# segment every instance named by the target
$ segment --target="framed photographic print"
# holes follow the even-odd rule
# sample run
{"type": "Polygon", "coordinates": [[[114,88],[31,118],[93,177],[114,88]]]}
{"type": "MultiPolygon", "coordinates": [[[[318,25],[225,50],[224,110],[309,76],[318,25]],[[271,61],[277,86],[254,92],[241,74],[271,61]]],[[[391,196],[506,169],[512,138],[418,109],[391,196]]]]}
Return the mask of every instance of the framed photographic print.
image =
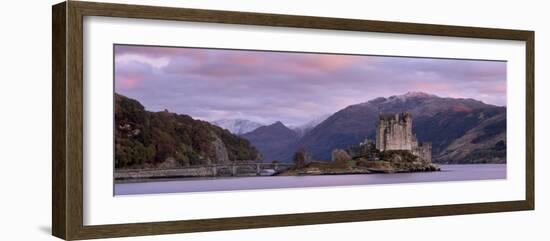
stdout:
{"type": "Polygon", "coordinates": [[[53,216],[53,235],[68,240],[360,221],[527,210],[534,210],[534,32],[530,31],[238,12],[68,1],[53,6],[53,216]]]}

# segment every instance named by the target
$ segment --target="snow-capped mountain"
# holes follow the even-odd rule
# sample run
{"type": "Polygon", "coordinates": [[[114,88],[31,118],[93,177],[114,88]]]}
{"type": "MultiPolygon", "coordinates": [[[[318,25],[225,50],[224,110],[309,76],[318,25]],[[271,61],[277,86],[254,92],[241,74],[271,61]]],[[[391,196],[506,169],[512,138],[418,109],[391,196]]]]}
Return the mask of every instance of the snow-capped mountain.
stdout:
{"type": "Polygon", "coordinates": [[[213,124],[228,130],[232,133],[235,134],[240,135],[251,132],[260,127],[263,126],[262,124],[252,121],[241,119],[220,119],[222,120],[217,120],[212,122],[212,125],[213,124]]]}
{"type": "Polygon", "coordinates": [[[302,137],[318,125],[332,115],[330,114],[324,114],[313,119],[308,122],[298,126],[291,126],[290,129],[291,129],[298,134],[298,136],[302,137]]]}

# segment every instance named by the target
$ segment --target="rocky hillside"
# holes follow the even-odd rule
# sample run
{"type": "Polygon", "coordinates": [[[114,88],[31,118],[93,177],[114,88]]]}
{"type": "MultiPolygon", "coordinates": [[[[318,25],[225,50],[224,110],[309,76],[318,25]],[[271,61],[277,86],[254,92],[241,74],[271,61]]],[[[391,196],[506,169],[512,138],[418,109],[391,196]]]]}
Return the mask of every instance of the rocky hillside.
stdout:
{"type": "Polygon", "coordinates": [[[228,131],[204,121],[196,120],[187,115],[182,115],[171,113],[166,110],[161,112],[149,112],[137,101],[115,93],[115,168],[170,167],[198,165],[216,163],[225,163],[244,160],[255,160],[260,157],[259,153],[247,140],[232,134],[228,131]]]}
{"type": "Polygon", "coordinates": [[[420,142],[432,141],[433,149],[433,158],[435,162],[469,163],[486,162],[505,162],[506,130],[506,108],[487,104],[473,99],[449,98],[444,98],[429,94],[416,92],[386,98],[382,97],[371,100],[367,102],[349,106],[335,113],[310,131],[283,154],[281,160],[287,161],[291,159],[293,151],[300,147],[305,147],[316,160],[329,160],[332,150],[338,148],[344,148],[355,145],[367,137],[372,140],[375,136],[375,126],[379,113],[410,112],[413,117],[413,131],[420,142]]]}
{"type": "Polygon", "coordinates": [[[506,163],[506,112],[504,111],[483,119],[479,125],[469,130],[462,136],[454,140],[442,150],[439,153],[437,160],[442,163],[449,163],[453,164],[458,163],[506,163]]]}

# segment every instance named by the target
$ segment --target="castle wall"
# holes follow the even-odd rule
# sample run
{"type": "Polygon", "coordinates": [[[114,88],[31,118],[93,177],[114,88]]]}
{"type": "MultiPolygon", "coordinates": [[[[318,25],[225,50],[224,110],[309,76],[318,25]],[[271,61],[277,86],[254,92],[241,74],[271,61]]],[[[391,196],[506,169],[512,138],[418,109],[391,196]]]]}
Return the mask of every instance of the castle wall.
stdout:
{"type": "Polygon", "coordinates": [[[415,155],[417,156],[424,161],[431,162],[432,160],[432,147],[431,143],[427,142],[423,143],[420,143],[417,147],[412,150],[413,155],[415,155]]]}

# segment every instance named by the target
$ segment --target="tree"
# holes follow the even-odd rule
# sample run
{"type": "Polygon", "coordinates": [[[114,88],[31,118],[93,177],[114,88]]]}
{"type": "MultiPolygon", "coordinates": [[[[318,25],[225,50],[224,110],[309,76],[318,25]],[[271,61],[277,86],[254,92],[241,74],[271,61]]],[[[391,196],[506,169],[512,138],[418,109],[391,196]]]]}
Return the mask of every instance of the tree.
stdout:
{"type": "Polygon", "coordinates": [[[338,163],[345,163],[349,160],[351,160],[351,158],[349,154],[344,150],[340,149],[334,149],[332,152],[332,161],[338,163]]]}
{"type": "Polygon", "coordinates": [[[309,155],[303,146],[295,152],[293,159],[293,161],[298,169],[305,166],[309,160],[309,155]]]}

